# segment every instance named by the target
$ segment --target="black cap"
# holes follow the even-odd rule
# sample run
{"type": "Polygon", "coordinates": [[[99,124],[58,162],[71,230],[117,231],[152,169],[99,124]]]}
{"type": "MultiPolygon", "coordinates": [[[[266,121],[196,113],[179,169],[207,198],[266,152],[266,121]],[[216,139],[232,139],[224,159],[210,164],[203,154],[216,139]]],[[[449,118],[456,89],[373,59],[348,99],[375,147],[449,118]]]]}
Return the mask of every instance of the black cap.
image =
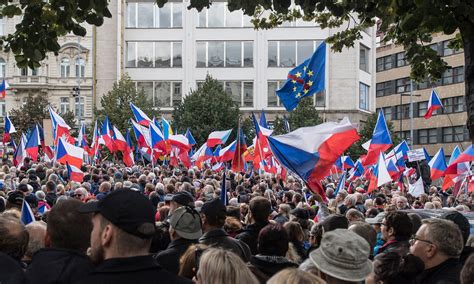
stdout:
{"type": "Polygon", "coordinates": [[[140,193],[129,189],[120,189],[112,192],[101,200],[83,204],[78,210],[82,213],[99,213],[113,224],[128,233],[143,238],[149,238],[153,236],[155,232],[155,224],[154,222],[155,210],[149,199],[148,199],[140,193]]]}
{"type": "Polygon", "coordinates": [[[14,192],[10,192],[7,197],[7,202],[12,205],[20,206],[21,207],[23,203],[24,196],[22,192],[18,191],[12,191],[14,192]]]}
{"type": "Polygon", "coordinates": [[[28,190],[28,188],[27,184],[22,183],[18,185],[17,190],[18,190],[22,192],[27,192],[28,190]]]}
{"type": "Polygon", "coordinates": [[[171,201],[173,201],[184,206],[189,206],[194,207],[194,198],[189,192],[185,191],[180,191],[173,195],[171,201]]]}
{"type": "Polygon", "coordinates": [[[205,215],[215,217],[213,216],[220,217],[225,217],[227,214],[226,206],[222,203],[220,199],[216,198],[212,200],[205,202],[202,206],[200,212],[205,215]]]}
{"type": "Polygon", "coordinates": [[[470,235],[470,225],[468,219],[458,211],[451,211],[443,214],[439,217],[439,218],[452,221],[453,222],[458,226],[462,234],[464,243],[465,245],[470,235]]]}
{"type": "Polygon", "coordinates": [[[309,213],[306,209],[300,208],[296,208],[292,210],[291,209],[290,214],[295,216],[296,217],[300,219],[308,219],[309,217],[309,213]]]}

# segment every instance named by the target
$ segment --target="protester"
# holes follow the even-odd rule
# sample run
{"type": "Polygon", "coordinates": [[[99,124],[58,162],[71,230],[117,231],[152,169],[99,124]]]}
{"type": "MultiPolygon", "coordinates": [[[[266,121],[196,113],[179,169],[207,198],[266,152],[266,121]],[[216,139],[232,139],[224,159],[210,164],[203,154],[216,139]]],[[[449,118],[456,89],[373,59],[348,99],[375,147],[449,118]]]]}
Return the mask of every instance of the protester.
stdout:
{"type": "Polygon", "coordinates": [[[295,283],[302,284],[323,284],[327,283],[320,278],[313,274],[293,268],[289,268],[283,270],[276,274],[271,278],[267,282],[267,284],[291,284],[295,283]]]}
{"type": "Polygon", "coordinates": [[[377,283],[390,284],[407,283],[405,284],[415,283],[416,278],[424,269],[424,262],[419,258],[410,254],[403,256],[396,252],[386,252],[388,253],[379,254],[375,259],[373,263],[374,269],[373,273],[366,280],[366,284],[373,284],[377,283]]]}
{"type": "Polygon", "coordinates": [[[36,221],[26,225],[26,230],[28,231],[29,237],[28,246],[22,261],[27,264],[30,264],[32,259],[33,255],[41,249],[45,247],[45,240],[47,228],[47,224],[41,221],[36,221]]]}
{"type": "Polygon", "coordinates": [[[187,279],[191,280],[195,279],[199,263],[195,261],[199,261],[200,257],[204,251],[209,247],[203,244],[194,244],[189,246],[185,253],[181,257],[179,261],[180,265],[179,267],[179,271],[178,275],[187,279]]]}
{"type": "Polygon", "coordinates": [[[27,249],[29,238],[28,232],[25,227],[18,218],[6,215],[4,214],[0,215],[0,252],[5,254],[9,256],[19,263],[20,263],[27,249]]]}
{"type": "Polygon", "coordinates": [[[383,253],[394,251],[398,252],[402,256],[407,254],[409,250],[409,240],[412,233],[412,225],[407,213],[398,211],[389,212],[384,218],[381,224],[381,232],[382,240],[386,243],[378,249],[378,254],[383,253]]]}

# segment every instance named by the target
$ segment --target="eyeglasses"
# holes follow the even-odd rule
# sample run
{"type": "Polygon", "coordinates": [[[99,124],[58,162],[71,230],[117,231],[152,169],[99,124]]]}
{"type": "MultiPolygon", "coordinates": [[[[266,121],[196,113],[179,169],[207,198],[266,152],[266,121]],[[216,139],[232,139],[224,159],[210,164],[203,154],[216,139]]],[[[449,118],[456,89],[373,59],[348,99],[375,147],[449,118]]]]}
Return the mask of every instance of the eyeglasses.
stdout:
{"type": "Polygon", "coordinates": [[[428,240],[424,240],[419,238],[415,235],[413,235],[410,239],[409,241],[410,245],[414,245],[414,244],[416,241],[425,242],[429,244],[434,245],[434,243],[428,240]]]}

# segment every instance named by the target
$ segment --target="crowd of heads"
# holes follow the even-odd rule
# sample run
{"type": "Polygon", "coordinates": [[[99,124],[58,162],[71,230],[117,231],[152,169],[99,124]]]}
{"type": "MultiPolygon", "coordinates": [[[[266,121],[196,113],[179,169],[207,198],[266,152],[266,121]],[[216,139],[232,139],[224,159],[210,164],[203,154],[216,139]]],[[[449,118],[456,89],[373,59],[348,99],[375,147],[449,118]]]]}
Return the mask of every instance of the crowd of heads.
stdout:
{"type": "Polygon", "coordinates": [[[367,194],[368,180],[357,179],[352,186],[353,190],[343,189],[337,191],[330,179],[321,181],[327,198],[313,192],[298,179],[290,176],[283,179],[268,173],[223,173],[207,169],[138,165],[127,167],[112,163],[83,166],[84,180],[80,183],[70,181],[65,166],[55,163],[33,163],[27,159],[21,168],[12,167],[6,160],[0,170],[0,259],[9,273],[3,275],[0,265],[0,282],[44,283],[68,283],[81,280],[91,284],[100,278],[106,282],[115,279],[102,271],[112,263],[117,266],[120,281],[126,281],[128,276],[143,273],[117,260],[133,259],[136,266],[147,262],[149,273],[164,271],[163,282],[194,281],[198,283],[361,283],[435,283],[433,279],[443,279],[451,283],[472,283],[474,262],[471,246],[474,242],[470,233],[470,224],[464,215],[473,209],[473,194],[443,192],[432,186],[416,198],[392,184],[367,194]],[[35,221],[24,226],[21,211],[26,202],[35,214],[35,221]],[[427,216],[422,209],[429,209],[434,215],[427,216]]]}

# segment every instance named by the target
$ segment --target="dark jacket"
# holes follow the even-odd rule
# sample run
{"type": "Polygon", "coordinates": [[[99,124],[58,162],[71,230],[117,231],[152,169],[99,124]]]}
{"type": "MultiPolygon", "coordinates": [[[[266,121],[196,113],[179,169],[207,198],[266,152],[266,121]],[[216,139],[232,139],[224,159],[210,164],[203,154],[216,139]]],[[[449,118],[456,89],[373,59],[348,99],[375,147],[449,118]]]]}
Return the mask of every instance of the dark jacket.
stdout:
{"type": "Polygon", "coordinates": [[[256,255],[258,252],[257,248],[258,240],[258,236],[262,228],[269,224],[270,223],[266,222],[264,223],[260,223],[250,224],[245,227],[242,231],[241,233],[236,236],[236,239],[243,241],[244,243],[248,245],[251,251],[252,255],[256,255]]]}
{"type": "Polygon", "coordinates": [[[252,256],[249,266],[250,269],[257,278],[260,283],[265,283],[274,275],[280,271],[287,268],[299,267],[296,263],[291,262],[284,257],[274,256],[266,256],[258,255],[256,256],[252,256]]]}
{"type": "Polygon", "coordinates": [[[280,213],[276,216],[275,216],[273,220],[278,223],[283,225],[285,223],[289,221],[289,219],[285,216],[280,213]]]}
{"type": "Polygon", "coordinates": [[[26,271],[26,276],[29,283],[70,283],[82,278],[94,269],[93,264],[87,256],[71,250],[50,248],[40,249],[36,254],[34,254],[31,262],[26,271]]]}
{"type": "Polygon", "coordinates": [[[168,246],[166,250],[160,252],[154,257],[160,266],[169,271],[177,275],[179,271],[179,259],[186,251],[191,245],[197,243],[197,240],[189,240],[181,238],[171,242],[168,246]]]}
{"type": "Polygon", "coordinates": [[[409,251],[410,246],[408,241],[406,240],[400,241],[394,240],[390,240],[378,249],[378,254],[380,254],[390,252],[398,252],[401,256],[405,256],[409,251]]]}
{"type": "Polygon", "coordinates": [[[191,281],[177,276],[161,268],[151,255],[142,256],[110,259],[103,261],[97,268],[97,269],[77,283],[91,284],[102,283],[127,284],[131,283],[135,284],[166,283],[192,283],[191,281]]]}
{"type": "Polygon", "coordinates": [[[4,253],[0,252],[0,283],[5,284],[21,284],[26,283],[25,276],[23,271],[22,266],[18,261],[12,258],[8,255],[4,253]]]}
{"type": "Polygon", "coordinates": [[[46,194],[45,199],[48,204],[52,207],[55,204],[58,197],[56,193],[52,192],[50,192],[46,194]]]}
{"type": "Polygon", "coordinates": [[[232,251],[241,257],[244,262],[248,262],[250,260],[251,254],[250,248],[243,242],[239,240],[231,238],[224,230],[220,229],[216,229],[206,233],[199,239],[199,243],[207,245],[213,247],[217,247],[232,251]]]}
{"type": "Polygon", "coordinates": [[[458,259],[451,258],[436,266],[432,268],[427,269],[418,276],[415,283],[432,284],[443,284],[460,283],[460,273],[462,266],[458,259]]]}

